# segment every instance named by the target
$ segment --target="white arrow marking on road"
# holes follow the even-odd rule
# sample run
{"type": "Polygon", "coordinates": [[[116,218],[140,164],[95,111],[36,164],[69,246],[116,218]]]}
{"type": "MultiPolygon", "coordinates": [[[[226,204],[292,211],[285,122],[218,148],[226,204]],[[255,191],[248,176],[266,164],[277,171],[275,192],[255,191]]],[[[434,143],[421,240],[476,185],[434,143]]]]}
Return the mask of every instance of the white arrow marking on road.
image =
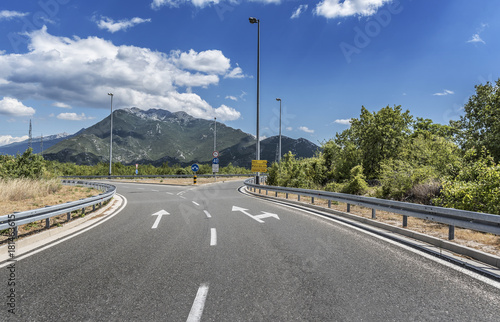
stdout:
{"type": "Polygon", "coordinates": [[[264,218],[273,217],[279,220],[280,219],[277,214],[270,213],[266,212],[263,211],[263,214],[254,216],[256,218],[262,219],[264,218]]]}
{"type": "Polygon", "coordinates": [[[259,222],[260,223],[264,223],[264,221],[260,220],[261,219],[255,217],[246,211],[249,209],[240,208],[242,207],[233,206],[232,211],[239,211],[243,213],[253,219],[259,222]]]}
{"type": "Polygon", "coordinates": [[[258,215],[254,216],[247,212],[248,209],[240,208],[242,207],[233,206],[232,211],[239,211],[250,217],[255,220],[261,223],[264,223],[264,221],[260,219],[271,217],[273,217],[279,220],[279,218],[277,214],[270,213],[263,211],[264,212],[260,215],[258,215]]]}
{"type": "Polygon", "coordinates": [[[157,216],[157,217],[152,227],[152,229],[156,229],[158,226],[162,216],[165,215],[169,215],[169,213],[164,210],[162,210],[157,212],[151,215],[153,216],[157,216]]]}

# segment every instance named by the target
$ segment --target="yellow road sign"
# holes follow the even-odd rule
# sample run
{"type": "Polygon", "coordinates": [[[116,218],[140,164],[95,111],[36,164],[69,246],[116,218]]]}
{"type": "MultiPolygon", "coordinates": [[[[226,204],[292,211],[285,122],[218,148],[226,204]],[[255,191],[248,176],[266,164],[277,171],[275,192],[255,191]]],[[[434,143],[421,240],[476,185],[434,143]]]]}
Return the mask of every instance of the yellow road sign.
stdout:
{"type": "Polygon", "coordinates": [[[267,172],[267,160],[252,160],[252,167],[251,171],[254,172],[267,172]]]}

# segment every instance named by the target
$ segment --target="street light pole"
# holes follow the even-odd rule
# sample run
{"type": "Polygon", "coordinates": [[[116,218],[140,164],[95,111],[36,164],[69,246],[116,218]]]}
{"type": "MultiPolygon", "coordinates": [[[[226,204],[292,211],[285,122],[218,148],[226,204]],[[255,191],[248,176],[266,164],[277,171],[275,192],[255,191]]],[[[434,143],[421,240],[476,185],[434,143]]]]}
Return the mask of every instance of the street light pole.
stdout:
{"type": "MultiPolygon", "coordinates": [[[[257,110],[256,133],[257,139],[256,148],[256,160],[260,160],[260,142],[259,123],[260,115],[259,104],[260,98],[259,100],[260,88],[260,20],[250,16],[249,21],[252,25],[253,24],[257,23],[258,27],[258,33],[257,56],[257,110]]],[[[256,182],[254,183],[259,184],[259,179],[260,173],[258,172],[257,171],[256,182]]]]}
{"type": "Polygon", "coordinates": [[[112,141],[113,123],[113,116],[112,112],[113,104],[113,93],[108,93],[108,94],[111,98],[111,104],[110,123],[110,147],[109,166],[109,176],[111,176],[112,172],[112,141]]]}
{"type": "Polygon", "coordinates": [[[278,159],[278,163],[282,162],[281,161],[282,152],[281,151],[282,136],[281,131],[281,117],[282,113],[281,104],[281,100],[280,98],[276,98],[276,100],[280,102],[280,109],[279,126],[279,146],[278,150],[279,154],[278,159]]]}
{"type": "Polygon", "coordinates": [[[216,117],[214,117],[214,125],[215,123],[214,128],[214,151],[218,151],[216,149],[216,127],[217,123],[216,121],[216,117]]]}

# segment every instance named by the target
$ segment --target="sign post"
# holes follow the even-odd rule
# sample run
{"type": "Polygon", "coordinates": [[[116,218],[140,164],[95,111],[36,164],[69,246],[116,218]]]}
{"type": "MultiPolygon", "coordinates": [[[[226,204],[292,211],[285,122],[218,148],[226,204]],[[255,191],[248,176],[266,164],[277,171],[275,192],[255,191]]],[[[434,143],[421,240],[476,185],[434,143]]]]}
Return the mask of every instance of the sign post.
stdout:
{"type": "MultiPolygon", "coordinates": [[[[215,150],[212,154],[213,158],[212,163],[212,170],[214,177],[214,181],[216,181],[216,173],[220,172],[219,171],[219,160],[218,155],[219,157],[219,152],[215,150]]],[[[215,144],[214,147],[215,149],[215,144]]]]}
{"type": "Polygon", "coordinates": [[[198,164],[194,164],[191,166],[191,170],[195,173],[193,179],[193,184],[196,185],[197,183],[197,178],[196,173],[199,169],[199,165],[198,164]]]}
{"type": "Polygon", "coordinates": [[[138,175],[138,164],[136,164],[136,167],[135,174],[138,175]]]}

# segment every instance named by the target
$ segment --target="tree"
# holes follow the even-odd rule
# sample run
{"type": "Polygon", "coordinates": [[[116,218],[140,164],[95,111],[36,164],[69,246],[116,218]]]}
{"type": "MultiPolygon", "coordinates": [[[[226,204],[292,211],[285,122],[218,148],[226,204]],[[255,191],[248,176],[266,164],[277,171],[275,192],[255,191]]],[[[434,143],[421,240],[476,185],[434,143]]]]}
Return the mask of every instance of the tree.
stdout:
{"type": "Polygon", "coordinates": [[[499,142],[500,134],[500,93],[499,89],[500,83],[500,78],[495,85],[488,82],[484,85],[475,85],[476,93],[469,98],[468,102],[464,107],[465,115],[461,116],[459,120],[450,123],[459,130],[458,137],[459,143],[464,151],[474,148],[485,147],[490,153],[496,162],[500,162],[500,146],[499,142]]]}
{"type": "Polygon", "coordinates": [[[362,164],[365,170],[365,174],[368,179],[376,179],[380,171],[380,164],[382,160],[394,158],[399,154],[401,148],[409,136],[411,132],[410,128],[413,122],[413,118],[408,110],[402,112],[401,106],[395,106],[392,108],[388,106],[376,112],[370,113],[363,105],[359,119],[353,118],[351,121],[351,128],[355,145],[361,150],[362,158],[362,164]]]}

